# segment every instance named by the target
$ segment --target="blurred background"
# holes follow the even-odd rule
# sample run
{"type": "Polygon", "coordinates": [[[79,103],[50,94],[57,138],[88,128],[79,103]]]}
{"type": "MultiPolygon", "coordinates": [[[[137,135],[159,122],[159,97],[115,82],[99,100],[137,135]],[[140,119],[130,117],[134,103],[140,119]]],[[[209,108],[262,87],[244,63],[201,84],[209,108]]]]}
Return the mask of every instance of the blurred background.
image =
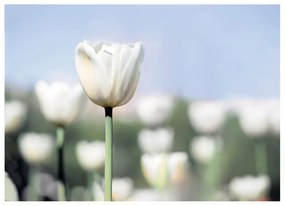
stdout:
{"type": "MultiPolygon", "coordinates": [[[[114,110],[114,178],[128,178],[128,183],[123,183],[116,195],[118,200],[280,200],[280,195],[279,62],[279,6],[264,5],[238,6],[129,6],[125,5],[51,6],[5,5],[5,102],[20,101],[24,106],[18,128],[5,131],[5,171],[11,181],[5,192],[10,193],[16,189],[19,200],[33,200],[26,196],[29,177],[30,165],[22,156],[19,150],[19,136],[27,132],[46,133],[55,136],[56,128],[46,120],[41,112],[34,88],[38,80],[78,83],[74,60],[76,44],[86,39],[90,40],[125,43],[137,41],[142,41],[145,48],[144,61],[136,94],[128,104],[114,110]],[[176,152],[187,156],[187,161],[173,160],[175,166],[164,167],[157,169],[144,163],[143,156],[149,154],[145,161],[150,161],[157,153],[169,156],[176,152]],[[200,138],[204,140],[196,148],[194,142],[200,138]],[[171,132],[156,132],[165,128],[170,128],[171,132]],[[149,149],[154,144],[167,146],[149,149]],[[162,178],[162,170],[166,171],[168,178],[162,178]],[[161,180],[160,184],[152,180],[155,176],[161,180]],[[119,194],[122,188],[127,188],[124,194],[119,194]]],[[[88,172],[80,165],[75,148],[80,141],[104,140],[104,110],[87,100],[86,106],[82,107],[78,118],[66,128],[65,165],[68,200],[84,200],[101,199],[88,189],[88,172]]],[[[43,183],[36,191],[42,200],[55,200],[52,184],[57,179],[56,154],[52,152],[48,159],[40,165],[40,178],[43,183]]],[[[102,167],[95,172],[103,178],[104,172],[102,167]]],[[[6,108],[5,125],[8,116],[6,108]]]]}

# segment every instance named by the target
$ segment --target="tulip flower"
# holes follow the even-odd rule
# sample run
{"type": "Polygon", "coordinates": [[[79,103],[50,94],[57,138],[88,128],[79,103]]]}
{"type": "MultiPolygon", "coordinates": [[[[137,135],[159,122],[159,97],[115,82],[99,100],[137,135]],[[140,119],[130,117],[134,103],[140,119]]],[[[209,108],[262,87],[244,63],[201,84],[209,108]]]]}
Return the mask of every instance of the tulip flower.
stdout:
{"type": "Polygon", "coordinates": [[[268,108],[266,108],[266,106],[259,102],[254,102],[254,103],[244,106],[242,110],[239,115],[239,119],[241,128],[248,137],[257,138],[261,138],[269,131],[268,112],[268,108]]]}
{"type": "Polygon", "coordinates": [[[153,96],[148,96],[141,99],[139,102],[137,109],[138,116],[141,121],[146,125],[151,127],[155,127],[163,125],[170,117],[173,111],[174,105],[174,99],[168,96],[158,95],[151,95],[153,96]]]}
{"type": "Polygon", "coordinates": [[[168,161],[168,166],[170,182],[174,185],[181,185],[187,182],[189,178],[190,165],[187,153],[183,152],[176,152],[169,154],[168,161]]]}
{"type": "Polygon", "coordinates": [[[68,125],[73,122],[78,115],[80,110],[84,102],[83,95],[83,91],[80,85],[78,84],[71,86],[64,82],[54,82],[49,85],[45,81],[40,81],[36,83],[35,89],[36,95],[39,101],[41,110],[45,118],[50,122],[57,126],[57,131],[56,138],[57,136],[58,164],[58,177],[61,182],[65,185],[64,164],[63,158],[64,146],[64,128],[68,125]]]}
{"type": "Polygon", "coordinates": [[[273,100],[267,104],[270,104],[268,105],[269,109],[268,110],[268,116],[269,126],[272,133],[277,135],[280,136],[280,101],[278,100],[273,100]]]}
{"type": "Polygon", "coordinates": [[[239,114],[239,118],[240,126],[244,133],[249,137],[254,139],[255,147],[255,151],[254,149],[255,154],[256,170],[258,174],[267,174],[267,152],[266,143],[263,138],[267,135],[270,130],[270,125],[268,116],[270,115],[268,102],[259,100],[259,101],[256,100],[244,106],[239,114]]]}
{"type": "Polygon", "coordinates": [[[93,184],[92,190],[90,190],[94,193],[92,194],[96,202],[97,201],[104,201],[104,197],[105,198],[103,185],[102,185],[96,181],[94,181],[93,184]]]}
{"type": "Polygon", "coordinates": [[[86,142],[88,141],[81,141],[77,144],[76,149],[76,155],[79,163],[81,167],[85,170],[89,172],[91,172],[97,169],[99,169],[104,165],[105,157],[105,143],[100,141],[86,142]]]}
{"type": "Polygon", "coordinates": [[[246,175],[248,176],[240,177],[236,177],[232,180],[231,181],[229,185],[229,190],[232,197],[239,200],[248,201],[255,201],[262,197],[266,196],[270,186],[270,180],[268,176],[263,176],[265,175],[259,176],[254,176],[246,175]]]}
{"type": "Polygon", "coordinates": [[[82,168],[87,172],[88,182],[88,187],[92,190],[93,188],[92,183],[98,181],[99,175],[97,171],[97,170],[101,169],[104,164],[105,158],[105,143],[100,141],[86,142],[88,141],[81,141],[77,144],[76,149],[76,155],[79,163],[82,168]]]}
{"type": "Polygon", "coordinates": [[[213,101],[198,101],[191,103],[188,108],[188,113],[190,121],[195,130],[203,134],[217,134],[223,125],[225,120],[227,110],[225,105],[223,102],[213,101]]]}
{"type": "Polygon", "coordinates": [[[141,157],[141,165],[143,174],[146,180],[149,184],[155,188],[161,189],[165,188],[168,183],[168,176],[167,171],[168,159],[167,155],[163,153],[158,153],[160,154],[143,154],[141,157]]]}
{"type": "Polygon", "coordinates": [[[214,157],[216,150],[216,144],[214,138],[216,137],[206,136],[197,136],[199,137],[194,137],[190,145],[190,151],[194,159],[198,162],[202,164],[208,164],[214,157]]]}
{"type": "Polygon", "coordinates": [[[82,107],[83,101],[83,91],[79,83],[77,85],[71,86],[64,82],[54,82],[49,85],[43,81],[38,81],[35,87],[36,94],[38,98],[40,105],[41,110],[45,118],[49,121],[55,125],[59,127],[65,127],[75,120],[80,111],[80,107],[82,107]]]}
{"type": "Polygon", "coordinates": [[[165,189],[166,186],[170,184],[175,185],[183,184],[188,180],[190,167],[188,159],[187,153],[183,152],[175,152],[168,154],[163,153],[151,154],[146,154],[146,153],[141,156],[141,165],[143,174],[147,182],[153,187],[159,189],[165,189]]]}
{"type": "Polygon", "coordinates": [[[54,148],[54,144],[53,137],[47,134],[35,133],[31,132],[29,133],[25,133],[20,135],[19,140],[19,146],[20,152],[23,157],[25,161],[32,165],[37,165],[41,164],[47,160],[50,156],[54,148]]]}
{"type": "Polygon", "coordinates": [[[27,110],[26,106],[21,102],[19,101],[13,101],[9,102],[6,102],[5,105],[5,133],[8,134],[15,133],[20,129],[23,124],[24,120],[26,116],[27,110]]]}
{"type": "Polygon", "coordinates": [[[6,171],[5,173],[5,201],[15,201],[19,200],[19,197],[17,189],[11,178],[10,178],[8,173],[6,171]]]}
{"type": "Polygon", "coordinates": [[[122,106],[130,101],[134,94],[136,89],[140,74],[140,69],[143,56],[143,48],[141,43],[127,44],[111,44],[102,42],[96,43],[92,43],[87,41],[83,41],[77,45],[75,53],[75,62],[78,75],[82,86],[89,99],[94,103],[105,108],[105,136],[106,144],[105,142],[106,149],[105,156],[106,154],[105,171],[105,200],[112,201],[112,154],[113,135],[112,128],[112,111],[114,107],[122,106]]]}
{"type": "Polygon", "coordinates": [[[173,144],[174,138],[174,131],[170,128],[159,128],[161,129],[151,130],[145,129],[141,131],[140,132],[138,136],[138,142],[139,146],[143,152],[148,153],[159,153],[171,151],[170,150],[173,144]]]}
{"type": "Polygon", "coordinates": [[[53,137],[47,134],[42,133],[38,133],[28,132],[30,133],[25,133],[20,135],[18,144],[19,148],[19,150],[25,161],[30,164],[29,176],[29,180],[30,184],[28,191],[28,199],[38,200],[39,197],[37,195],[34,191],[36,191],[34,189],[38,187],[38,182],[34,181],[34,177],[38,172],[39,174],[40,167],[51,155],[55,146],[53,137]]]}
{"type": "MultiPolygon", "coordinates": [[[[218,134],[220,133],[225,121],[228,110],[227,104],[225,102],[219,101],[195,101],[190,104],[188,108],[188,115],[191,123],[195,130],[201,134],[208,135],[217,135],[217,138],[215,138],[217,148],[222,149],[221,145],[222,141],[222,136],[218,134]]],[[[219,150],[219,151],[215,153],[216,157],[216,169],[219,170],[222,157],[221,152],[222,154],[222,150],[219,150]]],[[[215,178],[217,183],[217,188],[219,191],[220,181],[219,172],[215,172],[217,174],[215,178]]]]}
{"type": "Polygon", "coordinates": [[[127,177],[123,177],[125,178],[114,178],[112,181],[113,185],[113,189],[112,194],[114,200],[117,201],[126,201],[130,196],[132,192],[134,187],[132,179],[127,177]]]}

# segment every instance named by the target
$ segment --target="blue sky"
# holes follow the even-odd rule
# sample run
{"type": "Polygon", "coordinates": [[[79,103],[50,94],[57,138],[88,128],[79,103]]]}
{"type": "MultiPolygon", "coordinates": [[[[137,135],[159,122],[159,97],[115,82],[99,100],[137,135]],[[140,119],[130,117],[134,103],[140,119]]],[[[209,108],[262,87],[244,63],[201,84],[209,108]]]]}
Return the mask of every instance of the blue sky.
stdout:
{"type": "Polygon", "coordinates": [[[200,6],[196,5],[182,6],[95,6],[56,6],[6,5],[5,10],[5,77],[6,85],[31,88],[37,80],[57,80],[78,81],[74,61],[74,51],[76,44],[85,39],[115,42],[123,42],[143,41],[145,48],[145,57],[137,92],[141,94],[168,93],[190,98],[199,98],[216,99],[232,97],[256,97],[260,98],[273,97],[279,97],[279,6],[266,5],[262,6],[200,6]]]}

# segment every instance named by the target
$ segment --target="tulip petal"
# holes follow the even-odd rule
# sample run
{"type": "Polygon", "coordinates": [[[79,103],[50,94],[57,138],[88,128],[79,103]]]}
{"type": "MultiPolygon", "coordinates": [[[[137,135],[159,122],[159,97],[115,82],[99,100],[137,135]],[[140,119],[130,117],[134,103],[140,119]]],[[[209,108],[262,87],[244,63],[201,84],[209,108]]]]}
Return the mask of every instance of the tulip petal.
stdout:
{"type": "Polygon", "coordinates": [[[120,105],[126,104],[133,96],[135,92],[139,78],[140,74],[140,65],[142,61],[144,51],[142,46],[141,43],[136,43],[134,46],[133,52],[121,76],[121,80],[122,84],[120,88],[122,94],[126,94],[121,98],[123,100],[120,105]]]}
{"type": "Polygon", "coordinates": [[[105,65],[102,62],[99,57],[95,52],[93,48],[89,44],[80,43],[76,49],[76,64],[77,72],[79,76],[81,84],[83,88],[89,97],[94,103],[104,106],[105,102],[106,96],[110,89],[110,80],[105,69],[105,65]]]}

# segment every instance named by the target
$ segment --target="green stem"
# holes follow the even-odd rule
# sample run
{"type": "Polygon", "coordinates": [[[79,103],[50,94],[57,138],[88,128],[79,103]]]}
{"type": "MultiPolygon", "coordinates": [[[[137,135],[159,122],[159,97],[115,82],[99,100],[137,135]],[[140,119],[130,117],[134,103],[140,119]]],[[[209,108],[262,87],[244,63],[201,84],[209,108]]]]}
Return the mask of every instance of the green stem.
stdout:
{"type": "Polygon", "coordinates": [[[38,189],[40,185],[40,182],[37,182],[35,178],[35,174],[36,175],[40,174],[40,168],[37,166],[31,166],[29,170],[29,180],[30,186],[28,190],[28,200],[37,201],[41,200],[40,199],[40,196],[38,194],[37,187],[38,189]]]}
{"type": "Polygon", "coordinates": [[[112,108],[108,107],[106,108],[105,109],[105,201],[112,201],[112,165],[113,159],[112,155],[113,153],[112,149],[113,145],[113,134],[112,115],[112,108]]]}
{"type": "Polygon", "coordinates": [[[66,198],[65,180],[64,169],[64,132],[65,132],[63,127],[58,127],[56,133],[57,139],[57,143],[58,161],[58,180],[63,184],[63,188],[59,187],[58,188],[58,200],[65,200],[66,198]]]}
{"type": "Polygon", "coordinates": [[[94,189],[95,184],[99,184],[100,182],[100,175],[96,172],[98,171],[93,171],[95,172],[88,172],[87,177],[88,184],[87,184],[89,189],[91,192],[91,197],[94,199],[92,200],[96,200],[96,192],[95,187],[94,189]]]}
{"type": "Polygon", "coordinates": [[[255,154],[256,170],[257,174],[267,174],[268,170],[267,161],[267,150],[265,141],[261,140],[257,140],[255,144],[255,154]]]}
{"type": "Polygon", "coordinates": [[[215,164],[214,167],[215,167],[214,172],[215,173],[214,175],[215,177],[214,186],[216,189],[217,190],[221,189],[221,173],[222,157],[222,140],[221,136],[217,136],[216,138],[215,136],[216,146],[216,151],[214,159],[215,162],[213,163],[215,164]]]}

